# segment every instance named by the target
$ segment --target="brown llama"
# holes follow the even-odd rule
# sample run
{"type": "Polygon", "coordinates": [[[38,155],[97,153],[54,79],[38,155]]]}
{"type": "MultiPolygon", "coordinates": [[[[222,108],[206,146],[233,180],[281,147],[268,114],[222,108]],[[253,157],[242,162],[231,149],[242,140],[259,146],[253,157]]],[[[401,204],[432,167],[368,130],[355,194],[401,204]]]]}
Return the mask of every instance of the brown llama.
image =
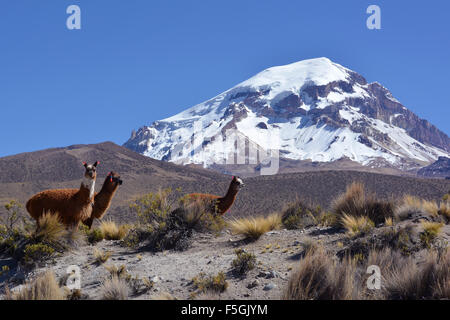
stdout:
{"type": "Polygon", "coordinates": [[[94,219],[102,219],[106,213],[110,206],[112,200],[118,188],[123,182],[118,174],[114,172],[110,172],[106,178],[100,192],[95,195],[94,200],[94,206],[91,215],[87,220],[83,220],[83,223],[91,229],[94,219]]]}
{"type": "Polygon", "coordinates": [[[189,200],[193,200],[198,199],[206,201],[213,201],[215,205],[215,213],[223,215],[228,211],[234,202],[240,189],[245,186],[241,178],[234,176],[233,177],[226,195],[222,197],[210,194],[206,194],[198,193],[189,194],[185,197],[189,200]]]}
{"type": "Polygon", "coordinates": [[[78,226],[79,222],[84,220],[90,217],[92,212],[95,192],[95,183],[97,175],[96,170],[99,163],[97,160],[92,166],[84,162],[85,171],[84,178],[79,189],[56,189],[39,192],[27,201],[26,208],[30,215],[39,223],[39,218],[46,213],[56,214],[64,225],[68,227],[73,227],[78,226]]]}

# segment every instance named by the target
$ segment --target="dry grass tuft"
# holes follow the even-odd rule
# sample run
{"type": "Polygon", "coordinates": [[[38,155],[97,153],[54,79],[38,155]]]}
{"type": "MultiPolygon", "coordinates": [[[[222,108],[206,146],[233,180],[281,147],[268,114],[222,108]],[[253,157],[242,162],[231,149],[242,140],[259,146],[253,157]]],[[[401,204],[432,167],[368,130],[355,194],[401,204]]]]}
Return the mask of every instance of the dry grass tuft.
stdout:
{"type": "Polygon", "coordinates": [[[393,218],[391,217],[387,218],[385,220],[385,226],[392,227],[394,224],[393,218]]]}
{"type": "Polygon", "coordinates": [[[216,275],[206,275],[205,273],[201,273],[197,276],[192,279],[192,282],[194,286],[198,291],[203,293],[210,292],[221,293],[225,291],[228,287],[228,283],[225,274],[222,272],[220,272],[216,275]]]}
{"type": "Polygon", "coordinates": [[[67,232],[65,226],[61,223],[57,214],[47,213],[40,217],[38,225],[33,237],[39,241],[43,241],[51,243],[55,243],[61,241],[65,236],[66,238],[67,232]]]}
{"type": "Polygon", "coordinates": [[[315,250],[307,252],[306,256],[301,260],[297,268],[292,274],[285,291],[283,295],[283,299],[292,300],[332,300],[353,299],[355,296],[355,280],[356,266],[355,262],[348,258],[346,258],[340,262],[335,261],[330,254],[328,254],[322,246],[315,250]]]}
{"type": "Polygon", "coordinates": [[[111,221],[102,221],[100,225],[99,229],[103,235],[106,240],[120,240],[124,239],[128,232],[130,228],[128,225],[124,225],[118,226],[115,222],[110,220],[111,221]]]}
{"type": "MultiPolygon", "coordinates": [[[[321,209],[319,206],[315,206],[306,204],[306,202],[297,199],[292,203],[291,203],[285,207],[282,211],[281,219],[283,224],[286,228],[291,230],[296,229],[301,229],[313,226],[319,224],[319,220],[321,220],[321,209]]],[[[327,222],[327,218],[325,216],[323,222],[327,222]]]]}
{"type": "Polygon", "coordinates": [[[368,218],[376,224],[384,223],[385,219],[393,216],[394,212],[394,207],[392,203],[388,201],[383,201],[377,200],[374,194],[366,195],[363,184],[354,182],[346,188],[346,192],[335,199],[332,206],[335,214],[340,217],[344,215],[359,217],[363,216],[368,218]]]}
{"type": "Polygon", "coordinates": [[[10,292],[7,288],[5,296],[7,300],[64,300],[65,298],[64,290],[60,288],[53,272],[51,271],[46,271],[43,275],[39,276],[33,281],[29,281],[25,283],[21,289],[17,292],[10,292]]]}
{"type": "Polygon", "coordinates": [[[395,213],[395,217],[399,220],[404,220],[411,216],[412,214],[417,213],[426,213],[433,218],[433,220],[443,221],[449,224],[450,220],[450,202],[445,200],[444,200],[439,203],[435,201],[431,201],[422,199],[408,195],[406,195],[402,200],[401,204],[396,208],[395,213]]]}
{"type": "Polygon", "coordinates": [[[128,292],[129,290],[127,282],[123,279],[117,276],[118,275],[113,275],[110,279],[106,279],[103,283],[100,289],[102,298],[104,300],[128,300],[128,292]]]}
{"type": "Polygon", "coordinates": [[[236,234],[244,235],[247,239],[256,240],[260,238],[264,234],[270,231],[277,229],[281,226],[281,216],[278,214],[273,214],[266,217],[256,217],[236,219],[230,222],[231,231],[236,234]]]}
{"type": "Polygon", "coordinates": [[[347,234],[351,237],[355,237],[359,235],[368,233],[368,232],[374,228],[374,224],[368,217],[364,216],[357,217],[348,215],[344,213],[341,218],[341,222],[343,226],[347,231],[347,234]]]}
{"type": "Polygon", "coordinates": [[[442,223],[430,222],[426,222],[426,221],[421,223],[424,230],[420,235],[420,238],[422,243],[425,247],[430,248],[433,243],[438,236],[441,232],[443,225],[442,223]]]}
{"type": "Polygon", "coordinates": [[[111,257],[112,253],[108,251],[102,251],[96,248],[94,248],[94,252],[93,252],[95,260],[95,263],[99,264],[99,265],[104,263],[111,257]]]}
{"type": "Polygon", "coordinates": [[[408,259],[407,263],[401,268],[397,267],[387,276],[386,283],[384,290],[385,299],[407,299],[411,300],[428,299],[450,299],[450,251],[440,256],[435,252],[428,252],[425,261],[422,265],[417,265],[412,259],[408,259]]]}

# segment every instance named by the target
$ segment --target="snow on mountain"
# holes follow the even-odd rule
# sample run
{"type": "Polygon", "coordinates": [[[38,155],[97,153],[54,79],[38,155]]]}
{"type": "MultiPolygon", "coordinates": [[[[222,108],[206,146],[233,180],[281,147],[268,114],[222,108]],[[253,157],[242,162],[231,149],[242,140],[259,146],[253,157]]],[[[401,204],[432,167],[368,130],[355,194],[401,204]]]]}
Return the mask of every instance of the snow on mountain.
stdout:
{"type": "MultiPolygon", "coordinates": [[[[279,156],[290,160],[310,160],[320,162],[330,162],[346,158],[366,166],[390,166],[405,170],[429,164],[442,156],[449,156],[450,140],[448,136],[426,121],[419,118],[397,101],[388,90],[378,83],[368,83],[361,75],[325,58],[318,58],[270,68],[211,99],[164,120],[156,121],[151,125],[142,127],[125,143],[126,147],[150,157],[184,164],[197,163],[209,167],[215,164],[221,164],[234,146],[224,142],[227,130],[232,129],[239,136],[248,139],[247,143],[264,152],[270,149],[279,150],[279,156]]],[[[252,158],[251,151],[247,151],[247,157],[252,158]]]]}

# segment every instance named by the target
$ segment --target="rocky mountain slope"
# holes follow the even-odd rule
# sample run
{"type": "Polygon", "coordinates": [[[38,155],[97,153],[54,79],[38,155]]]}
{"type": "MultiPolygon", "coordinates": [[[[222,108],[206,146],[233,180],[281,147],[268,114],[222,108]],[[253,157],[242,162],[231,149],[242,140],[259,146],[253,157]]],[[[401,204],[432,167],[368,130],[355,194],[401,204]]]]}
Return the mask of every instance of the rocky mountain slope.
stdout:
{"type": "Polygon", "coordinates": [[[418,175],[426,177],[446,178],[450,178],[450,158],[444,157],[439,157],[438,160],[430,165],[420,169],[418,172],[418,175]]]}
{"type": "Polygon", "coordinates": [[[235,134],[246,142],[245,153],[246,163],[258,162],[255,153],[248,150],[260,150],[260,155],[272,149],[279,150],[279,155],[282,159],[326,163],[345,160],[371,168],[393,168],[401,170],[413,170],[436,161],[439,156],[450,156],[450,138],[426,120],[421,119],[395,99],[389,90],[378,83],[368,83],[361,75],[325,58],[318,58],[267,69],[262,72],[213,98],[171,117],[140,128],[123,146],[152,158],[184,164],[194,163],[224,171],[222,167],[233,145],[224,141],[228,129],[235,129],[235,134]]]}

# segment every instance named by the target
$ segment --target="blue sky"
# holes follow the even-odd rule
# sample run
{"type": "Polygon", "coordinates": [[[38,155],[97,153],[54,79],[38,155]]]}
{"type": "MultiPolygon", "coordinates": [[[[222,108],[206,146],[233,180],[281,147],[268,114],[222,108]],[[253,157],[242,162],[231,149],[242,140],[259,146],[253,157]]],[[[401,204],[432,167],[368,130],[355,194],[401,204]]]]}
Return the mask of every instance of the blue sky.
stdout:
{"type": "Polygon", "coordinates": [[[369,81],[378,81],[388,88],[408,108],[450,135],[449,108],[450,41],[449,2],[430,0],[425,2],[362,0],[331,1],[235,0],[220,1],[212,0],[174,1],[148,0],[70,0],[17,0],[0,2],[0,107],[2,119],[0,130],[0,156],[74,144],[103,142],[107,140],[122,144],[129,138],[131,130],[177,113],[218,94],[268,67],[286,64],[305,59],[324,56],[362,74],[369,81]],[[382,30],[367,30],[366,25],[366,8],[371,4],[380,5],[382,17],[382,30]],[[66,9],[71,3],[81,7],[82,30],[66,29],[66,9]]]}

